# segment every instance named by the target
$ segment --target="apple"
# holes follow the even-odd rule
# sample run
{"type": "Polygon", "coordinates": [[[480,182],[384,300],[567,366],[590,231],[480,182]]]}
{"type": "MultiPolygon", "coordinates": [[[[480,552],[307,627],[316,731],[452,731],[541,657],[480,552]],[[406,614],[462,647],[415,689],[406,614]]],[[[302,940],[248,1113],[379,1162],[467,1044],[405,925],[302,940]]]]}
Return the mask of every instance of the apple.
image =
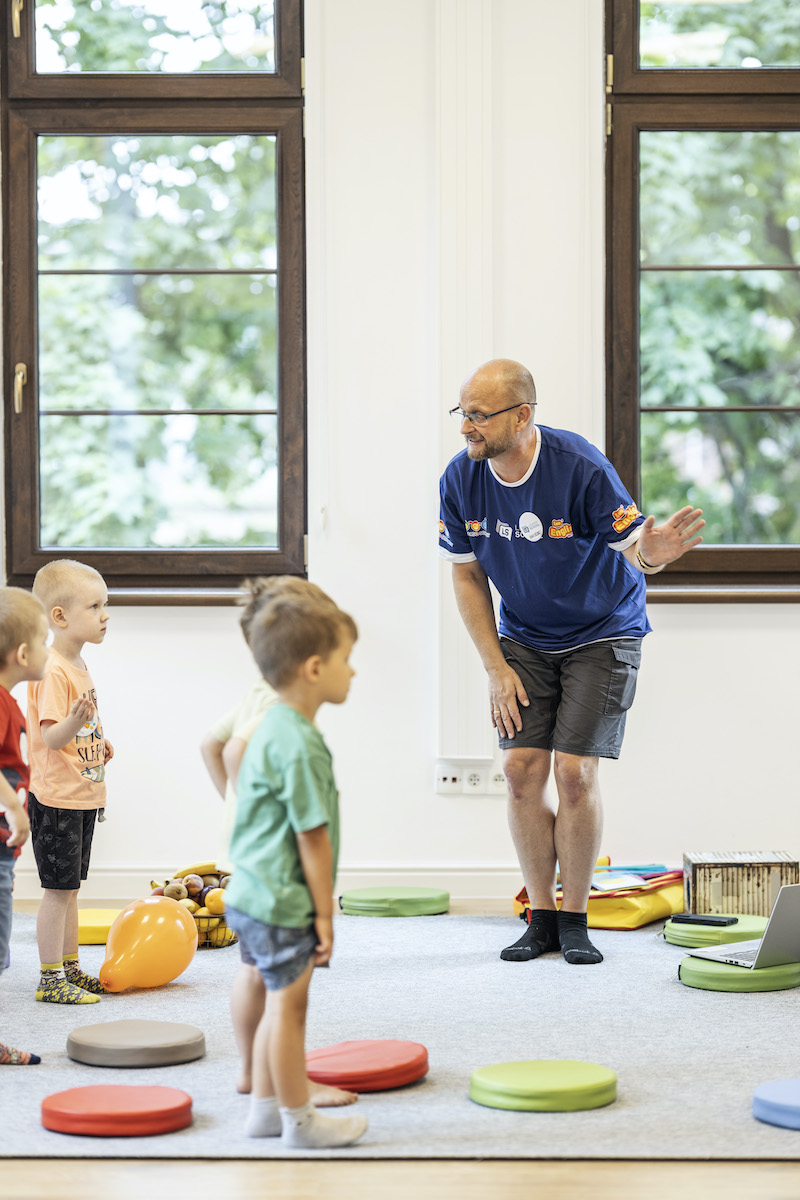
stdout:
{"type": "Polygon", "coordinates": [[[183,883],[187,890],[189,897],[194,897],[200,893],[204,887],[204,883],[203,879],[200,875],[192,873],[183,877],[183,883]]]}
{"type": "Polygon", "coordinates": [[[151,896],[164,896],[164,885],[153,888],[151,892],[151,896]]]}

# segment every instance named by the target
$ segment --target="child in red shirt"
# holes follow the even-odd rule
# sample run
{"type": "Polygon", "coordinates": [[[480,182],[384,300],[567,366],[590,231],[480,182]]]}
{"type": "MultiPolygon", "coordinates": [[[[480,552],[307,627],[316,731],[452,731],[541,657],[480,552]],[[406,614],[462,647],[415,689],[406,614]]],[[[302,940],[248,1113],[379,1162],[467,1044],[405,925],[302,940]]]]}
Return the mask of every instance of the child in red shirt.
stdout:
{"type": "MultiPolygon", "coordinates": [[[[12,899],[14,864],[30,834],[27,810],[29,776],[25,719],[10,692],[21,681],[42,679],[47,657],[48,622],[43,607],[36,598],[19,588],[0,588],[0,973],[6,966],[12,919],[12,899]]],[[[40,1062],[38,1055],[15,1049],[0,1041],[0,1065],[26,1065],[40,1062]]]]}

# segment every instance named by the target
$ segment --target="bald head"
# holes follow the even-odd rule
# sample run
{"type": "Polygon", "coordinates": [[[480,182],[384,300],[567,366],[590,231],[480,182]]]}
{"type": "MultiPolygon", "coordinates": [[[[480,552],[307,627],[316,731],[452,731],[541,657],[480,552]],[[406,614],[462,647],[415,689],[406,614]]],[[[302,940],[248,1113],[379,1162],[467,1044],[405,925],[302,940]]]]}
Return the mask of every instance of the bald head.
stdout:
{"type": "Polygon", "coordinates": [[[504,404],[519,403],[529,404],[533,407],[536,402],[536,391],[531,373],[519,362],[504,357],[488,361],[477,368],[463,383],[460,394],[462,407],[467,408],[467,399],[472,404],[484,404],[495,407],[502,398],[504,404]]]}

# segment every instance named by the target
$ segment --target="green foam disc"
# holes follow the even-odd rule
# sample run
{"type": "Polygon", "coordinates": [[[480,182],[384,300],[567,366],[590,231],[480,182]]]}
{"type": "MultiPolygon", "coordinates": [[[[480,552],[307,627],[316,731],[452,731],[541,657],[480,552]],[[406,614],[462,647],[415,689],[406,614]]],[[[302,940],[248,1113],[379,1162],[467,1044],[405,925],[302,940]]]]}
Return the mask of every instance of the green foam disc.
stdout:
{"type": "Polygon", "coordinates": [[[378,917],[392,917],[445,914],[449,909],[450,897],[449,892],[436,889],[407,886],[384,886],[380,887],[351,889],[340,896],[340,908],[345,914],[378,917]]]}
{"type": "Polygon", "coordinates": [[[737,916],[737,925],[723,926],[675,923],[672,919],[667,920],[664,929],[664,937],[667,942],[676,945],[694,948],[701,948],[761,938],[769,918],[762,916],[732,914],[718,914],[724,916],[737,916]]]}
{"type": "Polygon", "coordinates": [[[533,1060],[490,1065],[477,1069],[471,1074],[469,1096],[474,1101],[488,1107],[519,1111],[576,1111],[601,1107],[614,1102],[617,1094],[617,1075],[611,1069],[597,1064],[571,1060],[533,1060]]]}
{"type": "Polygon", "coordinates": [[[680,981],[690,987],[707,990],[733,992],[755,992],[787,989],[800,986],[800,962],[755,969],[688,956],[681,961],[679,969],[680,981]]]}

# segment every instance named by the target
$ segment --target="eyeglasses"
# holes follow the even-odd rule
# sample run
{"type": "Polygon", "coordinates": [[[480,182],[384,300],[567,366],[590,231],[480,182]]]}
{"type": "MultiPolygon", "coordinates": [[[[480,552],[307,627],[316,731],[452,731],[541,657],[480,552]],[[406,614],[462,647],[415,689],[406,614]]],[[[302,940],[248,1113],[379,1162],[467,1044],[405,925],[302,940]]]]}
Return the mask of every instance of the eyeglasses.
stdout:
{"type": "MultiPolygon", "coordinates": [[[[449,411],[449,415],[453,417],[461,425],[465,420],[474,426],[479,427],[484,425],[493,417],[512,410],[529,402],[521,402],[516,404],[495,412],[489,413],[474,412],[470,413],[457,406],[449,411]]],[[[535,408],[535,403],[530,406],[535,408]]]]}

